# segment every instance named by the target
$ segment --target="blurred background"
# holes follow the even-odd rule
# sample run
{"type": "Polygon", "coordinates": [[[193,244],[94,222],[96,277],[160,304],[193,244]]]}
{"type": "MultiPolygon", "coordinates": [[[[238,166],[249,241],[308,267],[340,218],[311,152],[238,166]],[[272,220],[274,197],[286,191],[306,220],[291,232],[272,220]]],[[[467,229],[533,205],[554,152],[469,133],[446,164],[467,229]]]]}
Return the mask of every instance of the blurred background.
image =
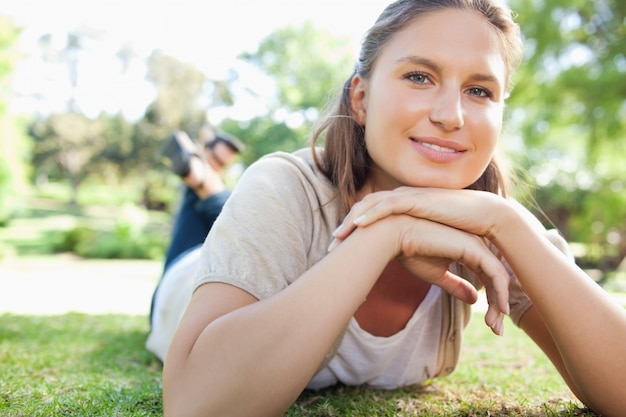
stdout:
{"type": "MultiPolygon", "coordinates": [[[[174,129],[183,129],[195,138],[200,128],[209,123],[238,137],[248,146],[228,175],[229,185],[234,186],[242,169],[264,154],[276,150],[290,151],[307,145],[310,128],[330,94],[351,74],[361,36],[388,1],[324,0],[316,2],[251,0],[213,1],[201,6],[195,1],[137,3],[116,1],[103,2],[8,0],[0,5],[0,260],[71,253],[82,258],[162,259],[179,193],[180,181],[163,166],[158,155],[162,143],[174,129]]],[[[511,7],[517,11],[525,42],[525,60],[515,78],[515,87],[508,101],[502,147],[519,177],[517,195],[548,227],[557,227],[570,243],[580,263],[598,283],[613,291],[626,291],[626,2],[619,0],[509,0],[511,7]]]]}

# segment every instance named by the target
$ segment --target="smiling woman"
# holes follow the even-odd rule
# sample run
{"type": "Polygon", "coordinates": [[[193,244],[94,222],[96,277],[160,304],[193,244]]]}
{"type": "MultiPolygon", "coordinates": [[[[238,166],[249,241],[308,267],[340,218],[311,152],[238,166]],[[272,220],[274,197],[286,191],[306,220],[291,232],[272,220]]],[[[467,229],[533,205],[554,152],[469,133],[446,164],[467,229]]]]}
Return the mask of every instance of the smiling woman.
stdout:
{"type": "Polygon", "coordinates": [[[484,320],[493,333],[502,335],[506,314],[543,350],[575,395],[589,407],[607,416],[622,416],[626,411],[623,387],[626,382],[626,311],[575,265],[566,243],[556,231],[547,231],[527,210],[507,195],[507,185],[494,157],[502,126],[503,107],[511,75],[521,58],[520,32],[505,4],[499,0],[399,0],[387,6],[364,38],[357,64],[334,103],[313,132],[311,149],[268,155],[247,168],[200,249],[182,257],[193,264],[169,286],[170,298],[184,301],[156,306],[172,313],[171,327],[160,329],[165,355],[163,381],[165,416],[269,416],[282,414],[304,389],[317,389],[340,383],[389,389],[417,384],[452,373],[458,363],[463,333],[479,288],[484,287],[488,303],[484,320]],[[590,340],[603,350],[590,349],[590,340]]]}
{"type": "Polygon", "coordinates": [[[367,192],[384,189],[391,189],[403,185],[449,188],[465,188],[477,180],[492,159],[501,129],[507,73],[499,37],[495,30],[483,24],[484,17],[477,14],[448,9],[419,20],[419,24],[409,25],[395,35],[393,40],[379,54],[375,69],[369,77],[366,71],[358,71],[352,79],[352,106],[356,111],[356,122],[366,127],[364,139],[372,164],[367,192]],[[428,42],[415,42],[414,39],[428,39],[428,42]],[[436,30],[447,25],[449,29],[445,31],[436,30]]]}

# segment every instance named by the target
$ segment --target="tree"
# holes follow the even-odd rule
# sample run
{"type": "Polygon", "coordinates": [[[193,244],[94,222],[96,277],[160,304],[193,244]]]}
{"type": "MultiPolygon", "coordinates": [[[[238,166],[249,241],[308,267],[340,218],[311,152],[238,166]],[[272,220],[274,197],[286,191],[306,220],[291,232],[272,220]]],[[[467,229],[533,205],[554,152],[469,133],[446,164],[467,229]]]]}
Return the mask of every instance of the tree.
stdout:
{"type": "Polygon", "coordinates": [[[20,31],[4,16],[0,15],[0,224],[4,224],[9,219],[11,209],[10,198],[23,185],[25,168],[23,163],[24,153],[26,145],[24,136],[20,134],[17,125],[17,120],[7,110],[11,98],[9,85],[14,66],[18,59],[17,51],[15,47],[20,31]]]}
{"type": "Polygon", "coordinates": [[[623,162],[626,152],[626,143],[623,139],[626,129],[626,27],[623,23],[626,15],[626,3],[619,0],[601,0],[590,2],[582,0],[512,0],[511,7],[519,12],[518,19],[527,45],[525,60],[515,80],[516,87],[509,101],[509,125],[521,134],[529,158],[524,159],[531,181],[539,187],[536,196],[539,205],[570,240],[589,243],[588,259],[610,271],[626,254],[626,227],[623,214],[626,210],[625,186],[626,166],[623,162]]]}
{"type": "Polygon", "coordinates": [[[79,187],[90,174],[98,171],[99,167],[95,162],[98,156],[102,151],[106,144],[102,135],[103,126],[98,120],[94,121],[79,113],[70,112],[61,114],[54,114],[33,124],[31,128],[31,135],[35,141],[33,163],[37,171],[36,176],[47,176],[55,173],[69,180],[72,192],[70,204],[77,205],[77,195],[79,187]]]}
{"type": "MultiPolygon", "coordinates": [[[[326,31],[316,29],[311,22],[307,22],[301,27],[290,26],[276,30],[261,42],[255,52],[242,54],[241,59],[254,66],[271,79],[274,85],[275,96],[266,97],[268,112],[251,120],[240,122],[230,120],[223,123],[224,128],[240,137],[250,146],[245,156],[245,162],[250,162],[267,153],[278,150],[291,151],[306,145],[307,136],[320,111],[328,100],[351,74],[354,69],[354,60],[352,46],[346,39],[336,38],[326,31]]],[[[253,94],[262,95],[259,91],[251,90],[253,94]]]]}
{"type": "Polygon", "coordinates": [[[580,137],[586,157],[584,162],[591,166],[597,163],[604,163],[608,153],[618,150],[625,151],[626,147],[620,139],[626,129],[626,108],[624,104],[626,97],[626,51],[623,46],[626,39],[626,28],[623,21],[626,16],[626,3],[616,0],[600,0],[592,2],[581,0],[514,0],[512,7],[521,11],[518,18],[524,34],[526,47],[526,58],[516,80],[518,87],[511,98],[511,105],[521,104],[526,111],[521,124],[526,142],[532,145],[551,144],[560,136],[545,134],[549,130],[569,127],[556,133],[566,134],[574,132],[580,137]],[[539,103],[529,107],[528,103],[539,103]]]}
{"type": "Polygon", "coordinates": [[[172,57],[165,55],[159,51],[154,51],[148,60],[148,72],[147,77],[155,86],[157,93],[155,101],[150,104],[146,112],[145,120],[169,130],[180,128],[188,130],[196,130],[206,122],[206,110],[200,104],[200,99],[206,92],[206,78],[202,72],[192,65],[183,63],[172,57]]]}
{"type": "Polygon", "coordinates": [[[207,111],[214,102],[229,103],[231,99],[227,83],[219,80],[210,80],[194,66],[179,61],[156,50],[149,58],[147,78],[155,87],[157,94],[156,98],[148,107],[143,118],[136,124],[132,140],[133,144],[131,152],[128,156],[129,170],[143,180],[143,204],[150,208],[163,208],[168,206],[167,196],[163,196],[162,190],[167,187],[168,178],[163,174],[159,156],[159,151],[164,141],[177,129],[186,130],[193,138],[207,122],[207,111]]]}

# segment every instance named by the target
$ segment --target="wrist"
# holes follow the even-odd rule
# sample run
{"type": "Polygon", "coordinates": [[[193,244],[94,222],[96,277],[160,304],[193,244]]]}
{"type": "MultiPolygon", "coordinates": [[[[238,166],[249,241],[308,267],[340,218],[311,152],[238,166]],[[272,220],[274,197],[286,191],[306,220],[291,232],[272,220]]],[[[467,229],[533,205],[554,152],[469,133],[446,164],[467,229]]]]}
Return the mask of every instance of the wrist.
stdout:
{"type": "Polygon", "coordinates": [[[374,253],[373,256],[380,256],[387,262],[397,257],[401,250],[401,238],[400,236],[402,229],[400,225],[402,216],[392,215],[379,220],[365,227],[357,227],[352,234],[358,236],[356,239],[362,240],[364,247],[371,248],[374,253]]]}
{"type": "Polygon", "coordinates": [[[514,200],[502,198],[497,198],[494,208],[494,216],[490,228],[486,237],[497,246],[504,244],[508,241],[516,239],[530,225],[529,221],[531,217],[541,228],[541,224],[528,212],[524,213],[522,210],[527,211],[514,200]]]}

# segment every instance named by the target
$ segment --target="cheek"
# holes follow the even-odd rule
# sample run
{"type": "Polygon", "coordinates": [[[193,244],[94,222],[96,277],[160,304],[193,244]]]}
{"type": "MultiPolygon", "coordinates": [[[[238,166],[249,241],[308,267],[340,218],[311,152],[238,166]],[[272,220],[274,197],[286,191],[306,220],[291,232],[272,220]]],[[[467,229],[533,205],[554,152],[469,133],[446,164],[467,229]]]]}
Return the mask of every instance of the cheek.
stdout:
{"type": "Polygon", "coordinates": [[[481,131],[478,137],[482,137],[486,145],[494,150],[501,134],[503,112],[499,109],[494,109],[488,112],[481,118],[475,118],[478,122],[475,128],[481,131]]]}
{"type": "Polygon", "coordinates": [[[407,123],[411,124],[414,123],[415,104],[409,95],[403,93],[392,87],[381,88],[371,91],[368,102],[367,111],[367,121],[366,125],[368,129],[376,130],[383,134],[389,133],[393,129],[400,128],[407,123]]]}

